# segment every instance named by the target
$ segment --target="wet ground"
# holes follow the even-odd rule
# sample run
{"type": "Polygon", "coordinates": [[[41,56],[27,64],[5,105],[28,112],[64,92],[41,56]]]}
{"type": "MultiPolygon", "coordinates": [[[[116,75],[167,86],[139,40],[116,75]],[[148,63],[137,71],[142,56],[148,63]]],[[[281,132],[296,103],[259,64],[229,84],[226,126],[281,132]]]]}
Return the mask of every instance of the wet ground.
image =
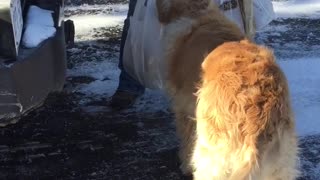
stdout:
{"type": "MultiPolygon", "coordinates": [[[[142,97],[133,108],[123,112],[114,112],[108,106],[108,94],[98,96],[86,94],[76,89],[80,86],[97,81],[95,77],[84,75],[75,75],[71,73],[67,76],[67,81],[63,92],[51,94],[42,107],[24,117],[16,124],[0,129],[0,179],[86,179],[129,180],[133,179],[146,180],[158,179],[169,180],[187,179],[180,174],[177,156],[178,141],[176,137],[172,113],[168,110],[168,105],[164,103],[164,107],[148,112],[148,108],[159,105],[158,99],[154,99],[149,96],[142,97]]],[[[276,55],[289,58],[298,55],[320,54],[316,49],[320,43],[319,25],[320,19],[287,19],[273,22],[269,29],[259,34],[257,40],[276,49],[276,55]],[[294,47],[284,46],[289,43],[298,45],[299,51],[294,47]],[[289,54],[294,51],[297,54],[289,54]]],[[[72,47],[68,48],[68,72],[87,62],[97,62],[107,59],[116,67],[121,33],[121,26],[94,29],[93,40],[89,41],[79,41],[72,47]]],[[[300,142],[301,150],[301,167],[303,171],[301,179],[314,180],[318,179],[320,156],[320,145],[319,136],[303,137],[300,142]]],[[[97,13],[83,10],[66,11],[67,16],[97,13]]],[[[75,6],[94,1],[73,0],[68,2],[75,6]]],[[[110,77],[103,77],[100,81],[113,83],[110,77]]],[[[116,1],[95,0],[95,3],[113,3],[116,1]]]]}
{"type": "Polygon", "coordinates": [[[178,169],[176,153],[177,142],[174,135],[174,127],[172,123],[171,113],[163,112],[148,114],[142,112],[138,113],[96,112],[92,114],[82,111],[78,104],[78,100],[82,95],[60,93],[51,95],[43,107],[24,118],[17,124],[0,130],[1,135],[0,140],[1,144],[0,148],[1,156],[0,179],[14,179],[39,177],[39,179],[159,179],[180,179],[181,175],[178,169]]]}

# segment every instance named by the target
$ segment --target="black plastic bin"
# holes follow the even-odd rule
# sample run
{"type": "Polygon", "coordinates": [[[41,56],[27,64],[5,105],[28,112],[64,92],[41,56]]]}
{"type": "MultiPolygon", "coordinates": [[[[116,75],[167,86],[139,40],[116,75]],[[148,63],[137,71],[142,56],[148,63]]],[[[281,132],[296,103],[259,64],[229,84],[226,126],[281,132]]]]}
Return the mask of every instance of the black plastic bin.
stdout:
{"type": "Polygon", "coordinates": [[[49,38],[40,44],[37,48],[27,49],[20,47],[19,52],[17,56],[8,58],[7,54],[0,52],[0,126],[4,126],[11,123],[15,123],[20,116],[39,106],[43,103],[50,92],[61,91],[65,82],[66,70],[66,44],[65,31],[63,17],[63,12],[64,6],[63,1],[51,0],[24,0],[23,3],[23,9],[24,15],[29,5],[37,5],[42,8],[49,9],[54,11],[54,20],[57,31],[54,37],[49,38]]]}

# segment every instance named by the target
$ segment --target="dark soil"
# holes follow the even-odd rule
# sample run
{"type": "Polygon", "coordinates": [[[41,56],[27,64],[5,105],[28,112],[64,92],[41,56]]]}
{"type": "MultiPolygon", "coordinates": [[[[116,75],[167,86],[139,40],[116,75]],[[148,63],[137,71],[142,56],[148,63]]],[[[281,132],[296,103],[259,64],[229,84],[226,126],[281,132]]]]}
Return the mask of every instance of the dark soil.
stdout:
{"type": "MultiPolygon", "coordinates": [[[[71,89],[76,86],[93,82],[95,78],[84,76],[73,76],[67,78],[65,91],[58,93],[51,94],[42,107],[28,114],[17,123],[0,129],[0,179],[74,179],[78,180],[85,179],[128,180],[149,180],[158,179],[169,180],[192,179],[181,175],[177,154],[178,144],[175,134],[175,128],[172,114],[166,110],[150,113],[141,111],[114,112],[108,106],[108,97],[93,98],[84,103],[81,101],[85,95],[71,89]],[[84,111],[84,109],[93,108],[92,112],[84,111]]],[[[103,57],[114,58],[118,56],[121,32],[122,27],[96,29],[95,37],[99,39],[88,42],[76,42],[74,46],[68,48],[68,70],[86,61],[96,61],[103,51],[103,57]]],[[[282,55],[282,43],[297,42],[306,47],[316,46],[320,43],[319,20],[301,19],[288,19],[273,22],[273,26],[285,25],[289,27],[287,31],[275,35],[270,32],[259,34],[257,39],[261,42],[278,49],[276,53],[282,55]]],[[[303,176],[299,180],[316,180],[319,173],[320,151],[320,145],[319,136],[310,136],[300,140],[303,176]]],[[[83,4],[100,4],[123,3],[128,2],[124,0],[69,0],[65,4],[75,6],[83,4]]],[[[95,13],[93,12],[73,12],[69,11],[68,15],[79,13],[95,13]]],[[[314,49],[310,49],[314,54],[314,49]]]]}

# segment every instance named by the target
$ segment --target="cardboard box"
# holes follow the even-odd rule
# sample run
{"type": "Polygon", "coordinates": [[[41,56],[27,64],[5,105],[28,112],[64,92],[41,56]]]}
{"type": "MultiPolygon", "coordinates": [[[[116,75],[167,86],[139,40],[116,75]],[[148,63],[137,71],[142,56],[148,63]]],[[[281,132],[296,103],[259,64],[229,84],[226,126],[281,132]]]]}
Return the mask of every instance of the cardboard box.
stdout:
{"type": "Polygon", "coordinates": [[[0,3],[0,56],[6,56],[4,57],[14,58],[18,55],[21,38],[23,29],[23,20],[22,11],[21,0],[1,0],[0,3]]]}

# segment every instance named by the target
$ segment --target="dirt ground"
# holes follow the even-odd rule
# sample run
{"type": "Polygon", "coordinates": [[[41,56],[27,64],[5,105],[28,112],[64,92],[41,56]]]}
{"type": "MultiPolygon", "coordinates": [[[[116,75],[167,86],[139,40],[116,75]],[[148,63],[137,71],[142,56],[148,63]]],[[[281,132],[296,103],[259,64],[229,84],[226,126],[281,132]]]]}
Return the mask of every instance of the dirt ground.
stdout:
{"type": "MultiPolygon", "coordinates": [[[[141,110],[135,110],[123,112],[115,112],[108,108],[108,97],[90,98],[72,89],[80,84],[87,84],[96,80],[92,77],[84,76],[67,77],[65,88],[62,92],[51,94],[42,107],[30,113],[15,124],[0,129],[0,179],[77,179],[138,180],[151,180],[156,179],[171,180],[190,179],[190,177],[185,177],[181,174],[177,155],[178,141],[175,135],[175,127],[172,113],[166,108],[155,112],[145,112],[141,110]],[[83,98],[89,99],[86,103],[82,103],[83,98]],[[93,111],[87,111],[92,107],[93,111]]],[[[121,27],[117,27],[96,29],[96,37],[103,37],[92,42],[76,42],[73,48],[77,48],[82,51],[73,51],[68,48],[68,69],[72,69],[84,61],[94,61],[101,51],[108,51],[102,56],[113,58],[118,57],[121,31],[121,27]],[[108,39],[102,38],[106,36],[110,37],[108,39]]],[[[289,19],[285,21],[274,21],[273,25],[284,24],[300,30],[292,37],[290,32],[281,32],[280,39],[272,34],[259,34],[257,40],[272,47],[279,47],[279,56],[284,56],[286,50],[282,49],[278,42],[304,41],[306,47],[308,44],[319,43],[320,39],[305,41],[305,30],[312,31],[319,33],[316,26],[320,24],[320,20],[289,19]]],[[[314,171],[320,161],[320,145],[319,136],[312,136],[301,139],[301,157],[305,161],[301,165],[304,172],[299,180],[317,178],[309,172],[314,171]]],[[[77,6],[84,3],[99,4],[126,3],[127,1],[115,0],[111,1],[101,0],[90,1],[82,0],[67,1],[67,5],[77,6]]],[[[65,15],[69,16],[79,13],[91,13],[89,12],[77,12],[67,11],[65,15]]],[[[140,100],[152,104],[148,99],[140,100]]],[[[107,76],[104,81],[109,81],[107,76]]]]}

